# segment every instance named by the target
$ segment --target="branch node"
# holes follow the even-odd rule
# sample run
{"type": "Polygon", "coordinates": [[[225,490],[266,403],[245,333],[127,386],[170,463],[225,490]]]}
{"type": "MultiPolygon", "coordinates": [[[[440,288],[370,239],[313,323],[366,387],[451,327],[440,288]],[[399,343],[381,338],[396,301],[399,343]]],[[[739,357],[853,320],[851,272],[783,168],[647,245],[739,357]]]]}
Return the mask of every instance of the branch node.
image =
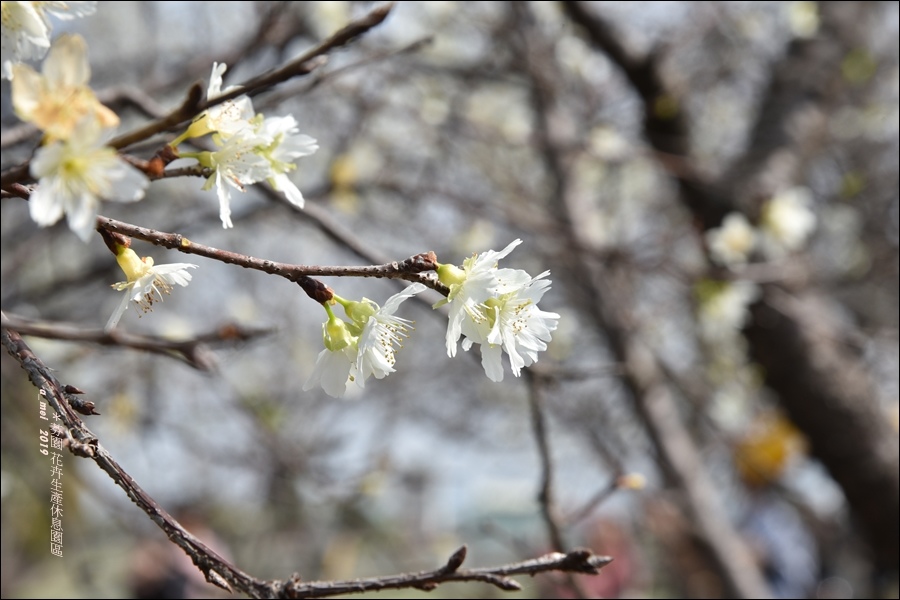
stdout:
{"type": "MultiPolygon", "coordinates": [[[[400,265],[403,271],[411,273],[420,273],[424,271],[432,271],[437,269],[437,259],[436,254],[432,251],[415,255],[403,261],[400,265]]],[[[393,263],[395,266],[397,263],[393,263]]]]}

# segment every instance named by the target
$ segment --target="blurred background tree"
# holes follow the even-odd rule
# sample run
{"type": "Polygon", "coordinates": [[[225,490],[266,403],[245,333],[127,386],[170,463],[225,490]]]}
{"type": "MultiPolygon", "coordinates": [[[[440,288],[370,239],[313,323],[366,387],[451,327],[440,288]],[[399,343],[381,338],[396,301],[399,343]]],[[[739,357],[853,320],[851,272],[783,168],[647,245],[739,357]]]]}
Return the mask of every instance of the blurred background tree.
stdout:
{"type": "MultiPolygon", "coordinates": [[[[409,309],[417,329],[399,355],[398,373],[345,400],[301,390],[321,347],[321,309],[283,281],[201,258],[192,284],[142,320],[127,312],[122,325],[130,331],[190,337],[228,323],[276,329],[275,335],[215,350],[212,374],[165,357],[131,350],[26,338],[59,378],[86,390],[101,414],[88,424],[129,473],[201,538],[258,578],[336,579],[435,568],[460,544],[468,543],[470,566],[508,562],[583,545],[616,560],[596,577],[539,576],[508,597],[850,597],[897,597],[900,497],[898,458],[898,81],[898,6],[896,2],[620,3],[594,2],[402,2],[368,35],[330,55],[326,66],[253,99],[258,112],[292,114],[321,147],[292,174],[308,202],[303,212],[254,187],[232,200],[234,229],[222,230],[215,196],[197,178],[155,181],[143,202],[104,207],[102,214],[245,254],[307,265],[376,264],[431,250],[447,264],[524,239],[503,266],[550,273],[554,284],[541,306],[562,316],[549,351],[523,377],[494,384],[484,377],[476,355],[447,360],[436,293],[409,309]]],[[[15,361],[4,355],[2,366],[2,597],[90,596],[193,597],[216,595],[178,551],[93,464],[66,457],[66,558],[49,555],[49,468],[36,446],[36,393],[15,361]]],[[[102,3],[94,16],[55,25],[84,34],[91,49],[92,86],[130,129],[178,105],[192,82],[207,78],[212,61],[227,62],[226,86],[247,79],[295,57],[373,6],[358,2],[102,3]]],[[[2,307],[5,313],[100,328],[120,299],[108,287],[122,277],[98,236],[86,246],[63,226],[36,228],[22,199],[3,197],[2,209],[2,307]]],[[[31,156],[39,135],[14,117],[3,82],[3,170],[31,156]]],[[[384,299],[399,288],[388,280],[327,279],[342,296],[384,299]]],[[[470,584],[440,587],[437,595],[495,597],[500,591],[470,584]]],[[[184,257],[135,241],[159,262],[180,262],[184,257]]],[[[168,140],[162,136],[133,152],[149,157],[168,140]]]]}

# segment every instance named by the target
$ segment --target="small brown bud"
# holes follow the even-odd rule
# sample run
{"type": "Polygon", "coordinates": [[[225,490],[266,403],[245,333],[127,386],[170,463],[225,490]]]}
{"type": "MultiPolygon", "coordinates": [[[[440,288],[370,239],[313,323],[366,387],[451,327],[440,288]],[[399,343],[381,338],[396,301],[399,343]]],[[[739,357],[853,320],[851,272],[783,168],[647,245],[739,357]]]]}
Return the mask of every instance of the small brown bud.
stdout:
{"type": "Polygon", "coordinates": [[[95,410],[95,403],[90,401],[84,400],[75,396],[67,396],[67,399],[72,409],[81,414],[86,416],[97,415],[101,414],[95,410]]]}
{"type": "Polygon", "coordinates": [[[332,301],[334,296],[333,290],[322,282],[312,278],[304,276],[298,279],[297,282],[300,285],[310,298],[321,304],[332,301]]]}

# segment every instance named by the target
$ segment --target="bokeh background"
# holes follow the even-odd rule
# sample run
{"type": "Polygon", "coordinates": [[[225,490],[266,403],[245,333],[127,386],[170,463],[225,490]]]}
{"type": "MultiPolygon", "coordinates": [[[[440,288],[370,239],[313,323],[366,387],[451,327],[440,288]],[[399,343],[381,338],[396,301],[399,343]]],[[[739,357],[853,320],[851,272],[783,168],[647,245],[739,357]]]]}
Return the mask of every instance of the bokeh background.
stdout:
{"type": "MultiPolygon", "coordinates": [[[[381,26],[334,53],[323,68],[253,98],[256,110],[267,115],[292,114],[321,147],[291,175],[306,197],[308,211],[296,211],[254,187],[233,199],[235,229],[221,229],[216,198],[197,178],[155,181],[142,203],[104,205],[101,214],[256,257],[310,265],[373,264],[434,250],[440,261],[458,264],[469,255],[524,240],[502,265],[552,275],[542,308],[562,315],[551,346],[527,375],[494,384],[484,376],[476,350],[449,360],[444,347],[445,319],[432,292],[402,307],[417,329],[398,356],[398,373],[340,401],[301,389],[321,348],[322,309],[285,280],[135,242],[138,253],[162,262],[195,262],[194,280],[141,319],[130,309],[121,323],[128,330],[186,338],[231,323],[274,330],[269,336],[211,348],[216,370],[204,373],[171,358],[118,348],[25,338],[62,381],[82,388],[101,414],[87,421],[102,443],[139,483],[196,534],[257,578],[345,579],[435,568],[463,543],[469,546],[468,566],[490,566],[584,545],[616,559],[597,577],[521,579],[524,590],[503,597],[896,597],[898,592],[898,242],[898,6],[896,2],[400,2],[381,26]]],[[[65,455],[65,557],[49,555],[49,461],[39,453],[37,394],[17,362],[2,357],[2,597],[218,597],[185,558],[93,463],[65,455]]],[[[54,32],[79,31],[91,47],[92,86],[130,129],[178,105],[192,82],[207,81],[212,61],[227,62],[226,84],[238,83],[294,57],[375,6],[364,2],[103,2],[94,16],[55,24],[54,32]]],[[[108,287],[122,276],[99,237],[85,246],[64,225],[38,229],[21,199],[3,198],[2,209],[2,307],[6,314],[101,328],[120,300],[108,287]]],[[[3,169],[29,157],[40,138],[15,118],[3,82],[3,169]]],[[[344,297],[383,300],[400,288],[391,281],[335,279],[325,281],[344,297]]],[[[500,597],[492,587],[472,584],[401,593],[406,597],[500,597]]],[[[150,158],[175,132],[129,150],[150,158]]]]}

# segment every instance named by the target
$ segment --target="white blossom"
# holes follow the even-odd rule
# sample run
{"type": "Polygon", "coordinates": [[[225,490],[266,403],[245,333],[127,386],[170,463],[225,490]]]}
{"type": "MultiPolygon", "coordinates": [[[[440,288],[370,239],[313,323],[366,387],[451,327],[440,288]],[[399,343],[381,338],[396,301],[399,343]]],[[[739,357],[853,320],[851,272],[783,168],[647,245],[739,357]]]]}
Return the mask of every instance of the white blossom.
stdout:
{"type": "Polygon", "coordinates": [[[238,133],[228,138],[217,151],[202,153],[201,164],[214,169],[203,189],[208,190],[215,184],[220,206],[220,218],[224,228],[233,228],[230,205],[232,188],[244,192],[246,186],[266,179],[270,172],[270,166],[268,160],[259,154],[257,150],[261,139],[250,129],[246,128],[238,133]]]}
{"type": "Polygon", "coordinates": [[[395,312],[405,300],[426,289],[422,283],[415,283],[391,297],[381,306],[365,297],[361,302],[351,301],[335,296],[335,300],[341,303],[352,322],[348,323],[334,316],[329,306],[325,305],[330,318],[323,326],[323,341],[326,348],[319,353],[314,369],[303,388],[307,391],[319,385],[331,397],[343,397],[352,382],[364,389],[366,379],[373,374],[379,380],[395,371],[396,353],[403,340],[412,328],[411,321],[395,316],[395,312]]]}
{"type": "Polygon", "coordinates": [[[448,298],[437,305],[448,303],[450,308],[446,344],[448,355],[454,357],[460,336],[465,335],[462,346],[467,352],[475,344],[480,344],[483,368],[490,379],[498,382],[503,380],[502,353],[507,353],[514,376],[520,376],[522,367],[529,366],[538,360],[538,352],[545,350],[559,319],[558,314],[540,310],[537,305],[549,287],[548,271],[533,278],[523,270],[497,268],[498,260],[508,255],[522,241],[517,239],[500,252],[490,251],[465,259],[462,270],[450,265],[441,265],[438,269],[439,279],[451,288],[448,298]]]}
{"type": "Polygon", "coordinates": [[[334,316],[327,304],[325,306],[329,314],[329,320],[323,324],[323,341],[326,348],[319,353],[313,370],[303,387],[303,391],[308,391],[320,385],[326,393],[333,397],[343,397],[350,383],[358,379],[357,359],[358,353],[358,336],[353,334],[345,321],[334,316]]]}
{"type": "Polygon", "coordinates": [[[268,142],[261,153],[269,162],[270,172],[266,178],[272,187],[283,194],[294,205],[302,208],[304,204],[304,199],[300,191],[286,173],[296,169],[294,161],[298,158],[312,154],[317,151],[318,145],[315,139],[305,134],[300,134],[298,124],[292,115],[281,117],[267,117],[260,126],[258,134],[268,142]]]}
{"type": "Polygon", "coordinates": [[[750,255],[756,244],[756,232],[743,214],[732,212],[726,216],[721,226],[707,231],[705,236],[711,257],[717,262],[726,266],[736,266],[746,264],[750,255]]]}
{"type": "Polygon", "coordinates": [[[80,122],[69,139],[52,143],[39,149],[30,165],[30,174],[38,180],[38,186],[30,197],[29,208],[32,219],[41,227],[55,224],[65,213],[70,229],[86,242],[95,226],[96,216],[101,199],[125,202],[133,202],[141,199],[149,182],[145,175],[124,161],[115,150],[103,145],[110,131],[104,132],[95,118],[87,117],[80,122]]]}
{"type": "Polygon", "coordinates": [[[93,91],[88,85],[90,70],[87,54],[87,44],[81,36],[64,34],[56,40],[43,63],[40,75],[28,65],[18,64],[14,66],[15,77],[11,83],[11,99],[17,116],[24,121],[31,123],[43,131],[49,141],[67,139],[81,120],[92,115],[104,127],[116,127],[119,122],[117,115],[98,101],[93,91]]]}
{"type": "Polygon", "coordinates": [[[769,258],[780,258],[803,247],[816,226],[816,216],[812,209],[812,193],[807,187],[794,187],[779,193],[765,204],[762,211],[761,228],[761,247],[769,258]]]}
{"type": "Polygon", "coordinates": [[[364,381],[370,374],[380,379],[395,371],[396,351],[412,327],[411,321],[395,316],[395,312],[406,299],[427,289],[422,283],[414,283],[401,292],[390,297],[382,308],[368,300],[375,310],[367,319],[358,340],[357,368],[359,375],[357,382],[360,387],[364,387],[364,381]]]}
{"type": "MultiPolygon", "coordinates": [[[[180,157],[187,159],[195,159],[203,166],[213,170],[203,189],[208,190],[215,184],[220,205],[220,218],[225,229],[233,227],[230,206],[232,188],[243,192],[248,185],[266,181],[277,191],[283,193],[289,202],[299,207],[304,205],[303,195],[287,174],[297,167],[293,162],[298,158],[312,154],[318,149],[316,140],[299,132],[297,121],[291,116],[264,118],[262,114],[255,114],[250,99],[246,96],[240,96],[210,108],[197,118],[185,132],[170,144],[174,147],[184,140],[209,134],[217,150],[206,152],[181,152],[180,157]]],[[[214,63],[207,94],[210,100],[236,88],[221,89],[226,65],[214,63]]],[[[168,168],[176,168],[184,164],[179,160],[170,164],[168,168]]]]}
{"type": "Polygon", "coordinates": [[[303,387],[304,391],[308,391],[320,385],[328,395],[337,398],[343,397],[350,383],[358,379],[357,362],[357,348],[353,346],[348,346],[338,350],[330,350],[326,348],[319,353],[313,372],[303,387]]]}
{"type": "Polygon", "coordinates": [[[106,324],[105,330],[110,331],[115,327],[131,302],[136,303],[145,313],[151,310],[157,299],[162,300],[163,294],[169,294],[174,285],[187,286],[193,276],[187,271],[198,266],[194,264],[178,263],[155,265],[151,257],[139,257],[131,248],[121,248],[116,259],[128,280],[111,285],[114,289],[126,292],[119,305],[106,324]]]}
{"type": "MultiPolygon", "coordinates": [[[[463,332],[463,325],[465,322],[475,336],[480,329],[472,326],[487,322],[484,303],[489,299],[525,283],[530,277],[523,271],[508,269],[498,269],[497,262],[506,256],[523,241],[516,239],[500,252],[490,250],[465,259],[461,270],[452,265],[442,265],[438,271],[440,279],[451,289],[447,299],[436,304],[435,308],[449,303],[449,319],[446,341],[448,356],[452,357],[456,355],[458,341],[463,332]]],[[[477,343],[483,341],[476,338],[477,343]]]]}
{"type": "Polygon", "coordinates": [[[756,284],[746,281],[725,282],[711,281],[705,281],[698,290],[699,302],[698,317],[701,335],[706,340],[712,342],[730,339],[746,325],[750,317],[749,306],[760,297],[760,290],[756,284]]]}
{"type": "MultiPolygon", "coordinates": [[[[550,281],[542,279],[550,274],[546,271],[527,283],[508,293],[487,301],[488,315],[491,326],[486,342],[481,342],[482,363],[486,373],[492,381],[502,381],[503,375],[501,360],[501,349],[508,355],[514,376],[520,376],[522,368],[529,366],[538,360],[538,352],[547,350],[547,342],[551,341],[551,332],[557,328],[559,314],[540,310],[537,305],[550,285],[550,281]]],[[[471,339],[467,338],[463,348],[471,339]]]]}
{"type": "MultiPolygon", "coordinates": [[[[219,139],[219,143],[247,127],[253,127],[252,121],[256,115],[250,98],[244,94],[236,98],[219,103],[205,111],[189,128],[187,137],[200,137],[208,133],[214,133],[219,139]]],[[[207,99],[212,100],[224,94],[235,90],[239,86],[230,86],[223,90],[223,75],[227,69],[227,64],[214,62],[207,91],[207,99]]]]}

